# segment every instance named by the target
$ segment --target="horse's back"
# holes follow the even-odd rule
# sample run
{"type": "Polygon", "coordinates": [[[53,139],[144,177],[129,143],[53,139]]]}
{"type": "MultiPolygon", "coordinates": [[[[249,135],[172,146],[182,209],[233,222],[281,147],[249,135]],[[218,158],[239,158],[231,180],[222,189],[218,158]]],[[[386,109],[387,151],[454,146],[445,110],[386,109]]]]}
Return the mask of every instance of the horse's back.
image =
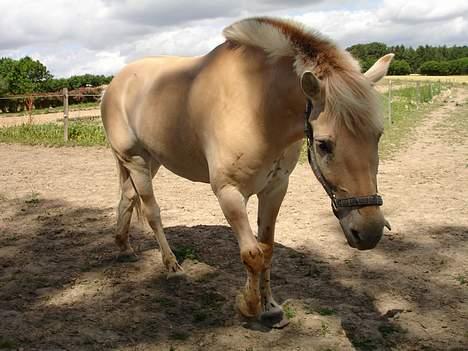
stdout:
{"type": "Polygon", "coordinates": [[[150,156],[176,173],[189,179],[201,181],[208,181],[208,172],[205,158],[199,140],[192,127],[187,109],[191,86],[199,70],[201,58],[165,57],[153,57],[143,59],[132,63],[123,68],[114,78],[104,95],[101,108],[104,126],[110,143],[115,152],[125,157],[135,154],[139,155],[143,153],[150,156]]]}

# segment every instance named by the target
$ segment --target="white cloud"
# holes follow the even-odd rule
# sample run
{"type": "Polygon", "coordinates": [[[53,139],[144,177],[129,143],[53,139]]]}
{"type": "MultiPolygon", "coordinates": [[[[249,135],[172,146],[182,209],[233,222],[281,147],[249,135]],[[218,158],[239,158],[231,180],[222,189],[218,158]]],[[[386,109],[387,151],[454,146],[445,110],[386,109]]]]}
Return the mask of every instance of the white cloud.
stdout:
{"type": "Polygon", "coordinates": [[[1,0],[0,5],[2,16],[0,23],[0,56],[18,57],[29,55],[44,62],[54,75],[65,76],[87,72],[113,74],[127,62],[139,57],[151,55],[200,55],[206,53],[223,40],[221,34],[223,27],[242,17],[261,14],[293,17],[326,34],[343,46],[373,41],[381,41],[391,44],[420,45],[467,44],[468,22],[468,4],[467,0],[436,1],[384,0],[378,3],[369,0],[342,1],[298,0],[294,1],[264,0],[255,2],[223,0],[218,1],[160,0],[155,1],[145,0],[81,0],[77,2],[65,0],[16,0],[1,0]]]}

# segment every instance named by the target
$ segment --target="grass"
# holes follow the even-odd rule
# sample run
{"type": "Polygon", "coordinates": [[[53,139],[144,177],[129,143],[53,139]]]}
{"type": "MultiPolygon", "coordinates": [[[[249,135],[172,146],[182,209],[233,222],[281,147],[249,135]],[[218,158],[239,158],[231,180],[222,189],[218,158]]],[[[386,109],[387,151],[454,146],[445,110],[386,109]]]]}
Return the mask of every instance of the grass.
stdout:
{"type": "Polygon", "coordinates": [[[446,82],[459,83],[464,84],[462,83],[468,84],[468,75],[450,76],[436,76],[414,75],[407,75],[405,76],[386,76],[385,79],[386,81],[390,80],[395,81],[393,80],[404,81],[426,81],[439,82],[437,81],[446,82]]]}
{"type": "Polygon", "coordinates": [[[429,110],[439,105],[432,98],[442,92],[446,88],[442,85],[433,83],[432,87],[428,84],[421,84],[418,92],[415,87],[405,87],[393,91],[391,109],[391,122],[388,116],[388,99],[387,95],[382,95],[382,102],[384,107],[385,125],[385,131],[380,141],[379,148],[380,157],[383,159],[388,159],[399,149],[403,146],[411,132],[423,118],[429,110]]]}
{"type": "MultiPolygon", "coordinates": [[[[91,109],[95,109],[99,108],[99,102],[88,102],[86,103],[82,103],[69,105],[69,111],[73,111],[91,109]]],[[[64,109],[63,106],[57,106],[57,107],[37,109],[32,109],[32,115],[36,115],[43,114],[63,112],[64,109]]],[[[16,112],[0,113],[0,118],[4,117],[27,116],[29,115],[28,111],[24,110],[26,111],[16,112]]]]}
{"type": "Polygon", "coordinates": [[[38,125],[26,124],[15,126],[0,128],[0,142],[9,143],[20,143],[32,145],[59,146],[85,146],[106,145],[107,143],[102,124],[100,121],[74,121],[72,119],[69,123],[69,141],[64,143],[64,136],[63,125],[54,123],[42,124],[38,125]]]}
{"type": "Polygon", "coordinates": [[[322,321],[321,323],[320,332],[319,332],[322,337],[326,336],[330,333],[330,329],[327,323],[326,323],[322,321]]]}
{"type": "Polygon", "coordinates": [[[173,249],[173,251],[179,263],[183,262],[186,259],[196,260],[199,258],[198,257],[194,249],[189,247],[183,246],[181,247],[177,247],[173,249]]]}
{"type": "Polygon", "coordinates": [[[456,276],[455,279],[456,280],[461,284],[459,285],[468,285],[468,281],[466,277],[463,275],[460,274],[456,276]]]}
{"type": "Polygon", "coordinates": [[[283,311],[285,316],[289,319],[291,319],[295,317],[297,313],[296,311],[291,305],[287,304],[283,306],[283,311]]]}
{"type": "Polygon", "coordinates": [[[0,349],[8,349],[6,350],[12,349],[16,349],[16,347],[17,347],[15,342],[7,338],[0,336],[0,349]]]}

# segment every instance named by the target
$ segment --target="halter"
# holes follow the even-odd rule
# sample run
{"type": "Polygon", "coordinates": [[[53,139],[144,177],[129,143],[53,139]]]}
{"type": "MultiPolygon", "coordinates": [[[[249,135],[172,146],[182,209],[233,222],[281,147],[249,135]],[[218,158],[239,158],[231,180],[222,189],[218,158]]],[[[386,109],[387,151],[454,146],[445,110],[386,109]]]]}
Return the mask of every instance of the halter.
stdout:
{"type": "Polygon", "coordinates": [[[311,100],[307,98],[307,103],[304,116],[305,120],[305,126],[304,130],[307,142],[307,149],[308,161],[313,172],[317,179],[321,184],[331,200],[332,209],[335,215],[339,219],[345,215],[347,209],[354,208],[360,208],[368,206],[382,206],[383,200],[381,196],[377,194],[366,196],[352,197],[337,199],[335,192],[336,188],[327,181],[323,175],[318,165],[313,147],[313,142],[314,138],[312,125],[309,121],[313,106],[311,100]]]}

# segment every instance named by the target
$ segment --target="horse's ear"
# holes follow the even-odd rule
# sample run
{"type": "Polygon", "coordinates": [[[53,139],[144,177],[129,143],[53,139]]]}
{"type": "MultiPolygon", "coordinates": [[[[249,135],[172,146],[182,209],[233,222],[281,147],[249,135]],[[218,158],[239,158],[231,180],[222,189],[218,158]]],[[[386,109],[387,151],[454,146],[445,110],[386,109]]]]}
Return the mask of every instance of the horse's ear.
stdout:
{"type": "Polygon", "coordinates": [[[301,79],[301,87],[304,93],[308,98],[313,99],[317,97],[320,93],[320,85],[319,81],[313,73],[309,71],[306,71],[302,74],[301,79]]]}
{"type": "Polygon", "coordinates": [[[383,78],[387,73],[391,62],[395,54],[391,53],[382,57],[374,63],[374,65],[370,68],[364,74],[367,79],[373,84],[375,84],[383,78]]]}

